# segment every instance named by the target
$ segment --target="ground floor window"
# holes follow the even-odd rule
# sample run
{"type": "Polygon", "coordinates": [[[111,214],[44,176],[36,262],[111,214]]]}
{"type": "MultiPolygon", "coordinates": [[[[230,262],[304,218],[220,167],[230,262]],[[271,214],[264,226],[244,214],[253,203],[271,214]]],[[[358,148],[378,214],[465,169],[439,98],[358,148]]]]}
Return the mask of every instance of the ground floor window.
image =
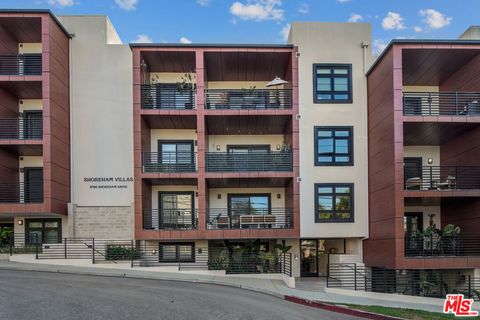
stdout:
{"type": "Polygon", "coordinates": [[[25,219],[26,223],[25,230],[26,239],[25,240],[27,244],[35,244],[35,242],[42,243],[61,243],[61,219],[25,219]]]}
{"type": "Polygon", "coordinates": [[[159,262],[195,262],[195,243],[159,243],[159,262]]]}

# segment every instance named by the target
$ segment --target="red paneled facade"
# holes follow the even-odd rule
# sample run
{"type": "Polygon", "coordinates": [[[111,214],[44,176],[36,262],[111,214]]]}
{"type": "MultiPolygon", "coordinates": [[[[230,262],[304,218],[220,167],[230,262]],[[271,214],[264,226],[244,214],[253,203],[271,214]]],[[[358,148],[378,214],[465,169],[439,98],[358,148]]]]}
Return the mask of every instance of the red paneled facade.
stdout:
{"type": "Polygon", "coordinates": [[[480,164],[480,117],[479,98],[480,43],[476,41],[422,41],[394,40],[382,54],[368,73],[369,179],[369,237],[364,244],[364,259],[367,266],[403,269],[468,269],[480,267],[480,237],[477,229],[480,216],[480,176],[478,171],[480,164]],[[414,250],[409,247],[411,242],[406,234],[413,231],[421,233],[429,227],[428,217],[423,219],[423,229],[409,219],[407,208],[428,208],[437,207],[441,210],[435,227],[441,229],[450,224],[460,228],[460,248],[453,253],[440,250],[426,250],[428,243],[423,241],[414,250]],[[439,159],[429,155],[422,159],[420,154],[417,165],[405,151],[422,149],[437,148],[439,152],[439,159]]]}

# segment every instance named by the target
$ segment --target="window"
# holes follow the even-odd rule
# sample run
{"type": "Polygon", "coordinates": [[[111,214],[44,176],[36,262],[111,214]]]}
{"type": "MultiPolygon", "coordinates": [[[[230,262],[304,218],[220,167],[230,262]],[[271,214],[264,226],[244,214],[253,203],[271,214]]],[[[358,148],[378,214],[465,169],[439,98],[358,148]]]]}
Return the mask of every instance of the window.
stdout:
{"type": "Polygon", "coordinates": [[[270,210],[271,203],[271,199],[270,194],[228,194],[228,206],[233,216],[234,215],[238,215],[247,214],[249,215],[254,214],[268,214],[270,210]]]}
{"type": "Polygon", "coordinates": [[[35,240],[39,243],[61,243],[61,219],[42,219],[36,220],[26,219],[26,230],[25,234],[27,239],[25,239],[27,244],[35,244],[35,240]]]}
{"type": "Polygon", "coordinates": [[[353,184],[315,184],[315,195],[316,199],[315,208],[316,209],[315,222],[319,223],[322,222],[354,222],[353,199],[354,199],[353,192],[353,184]]]}
{"type": "Polygon", "coordinates": [[[183,140],[173,141],[158,140],[158,149],[159,163],[164,164],[182,165],[186,165],[186,167],[190,167],[187,165],[193,165],[194,161],[194,150],[193,141],[188,140],[184,141],[183,140]]]}
{"type": "Polygon", "coordinates": [[[315,133],[315,157],[314,162],[316,166],[342,166],[353,165],[353,127],[315,127],[314,131],[315,133]]]}
{"type": "Polygon", "coordinates": [[[352,103],[352,89],[351,64],[331,64],[327,65],[323,64],[314,64],[313,68],[314,86],[314,103],[352,103]]]}
{"type": "Polygon", "coordinates": [[[195,243],[159,243],[159,262],[195,262],[195,243]]]}

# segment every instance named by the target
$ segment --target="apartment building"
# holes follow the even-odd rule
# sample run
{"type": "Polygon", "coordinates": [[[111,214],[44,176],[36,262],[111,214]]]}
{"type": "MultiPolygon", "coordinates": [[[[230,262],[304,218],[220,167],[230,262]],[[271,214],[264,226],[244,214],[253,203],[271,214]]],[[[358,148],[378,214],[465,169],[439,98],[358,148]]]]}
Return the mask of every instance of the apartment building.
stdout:
{"type": "Polygon", "coordinates": [[[368,237],[368,195],[367,148],[367,102],[365,74],[372,62],[371,47],[371,25],[362,23],[294,23],[291,28],[289,42],[298,47],[299,124],[300,151],[300,235],[299,248],[302,276],[327,276],[329,263],[362,263],[362,240],[368,237]]]}
{"type": "Polygon", "coordinates": [[[34,241],[60,241],[63,229],[67,228],[67,204],[70,200],[70,170],[69,73],[69,33],[49,11],[31,11],[1,10],[0,15],[0,212],[0,227],[14,229],[20,243],[30,243],[34,241]]]}
{"type": "Polygon", "coordinates": [[[390,269],[409,269],[408,274],[418,277],[427,271],[442,270],[444,279],[450,273],[452,281],[447,285],[468,287],[467,277],[479,276],[480,261],[479,256],[480,235],[478,231],[480,208],[480,113],[479,96],[480,41],[459,39],[455,40],[394,40],[377,60],[368,73],[369,205],[369,239],[365,242],[364,259],[366,265],[390,269]]]}

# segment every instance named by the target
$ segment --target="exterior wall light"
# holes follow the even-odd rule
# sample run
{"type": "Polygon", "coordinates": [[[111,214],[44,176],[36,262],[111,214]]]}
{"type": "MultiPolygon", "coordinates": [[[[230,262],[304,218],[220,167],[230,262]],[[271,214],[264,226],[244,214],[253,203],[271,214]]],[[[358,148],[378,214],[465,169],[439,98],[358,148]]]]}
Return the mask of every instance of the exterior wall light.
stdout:
{"type": "Polygon", "coordinates": [[[277,195],[277,199],[281,199],[281,194],[279,192],[277,195]]]}
{"type": "Polygon", "coordinates": [[[152,255],[155,255],[157,251],[155,250],[157,249],[153,249],[152,251],[152,255]]]}
{"type": "Polygon", "coordinates": [[[221,194],[217,194],[217,199],[221,199],[221,194]]]}
{"type": "Polygon", "coordinates": [[[281,147],[278,143],[276,146],[276,150],[279,151],[281,150],[281,147]]]}
{"type": "Polygon", "coordinates": [[[22,226],[23,224],[23,220],[21,219],[19,220],[18,221],[18,225],[22,226]]]}
{"type": "Polygon", "coordinates": [[[428,161],[427,159],[428,164],[433,164],[433,158],[428,158],[428,161]]]}
{"type": "Polygon", "coordinates": [[[216,151],[220,151],[221,149],[220,145],[216,145],[216,151]]]}

